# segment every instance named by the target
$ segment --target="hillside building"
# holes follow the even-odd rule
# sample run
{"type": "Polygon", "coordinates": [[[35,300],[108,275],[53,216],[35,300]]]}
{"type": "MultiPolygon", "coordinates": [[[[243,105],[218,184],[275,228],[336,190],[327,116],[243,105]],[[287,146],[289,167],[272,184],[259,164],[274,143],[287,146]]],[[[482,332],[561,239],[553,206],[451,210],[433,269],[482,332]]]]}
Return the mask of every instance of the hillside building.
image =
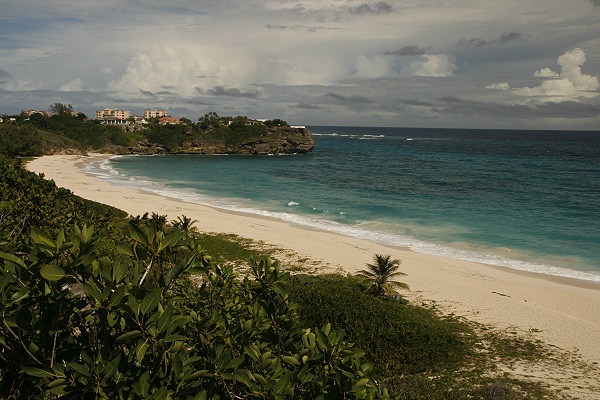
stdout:
{"type": "Polygon", "coordinates": [[[169,116],[167,111],[165,110],[148,109],[144,110],[144,116],[143,114],[144,119],[158,118],[167,117],[169,116]]]}

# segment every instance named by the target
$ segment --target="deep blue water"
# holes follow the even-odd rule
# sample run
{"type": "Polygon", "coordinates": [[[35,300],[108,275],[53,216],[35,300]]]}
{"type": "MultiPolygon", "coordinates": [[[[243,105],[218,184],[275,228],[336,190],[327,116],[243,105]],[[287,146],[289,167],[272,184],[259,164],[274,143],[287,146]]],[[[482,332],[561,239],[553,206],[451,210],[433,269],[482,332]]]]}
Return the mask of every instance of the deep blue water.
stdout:
{"type": "Polygon", "coordinates": [[[306,226],[321,228],[390,245],[407,246],[416,251],[450,256],[520,269],[590,280],[600,281],[600,132],[328,127],[309,127],[315,141],[313,154],[290,156],[127,156],[114,158],[102,165],[90,165],[88,170],[114,182],[213,206],[271,216],[306,226]]]}

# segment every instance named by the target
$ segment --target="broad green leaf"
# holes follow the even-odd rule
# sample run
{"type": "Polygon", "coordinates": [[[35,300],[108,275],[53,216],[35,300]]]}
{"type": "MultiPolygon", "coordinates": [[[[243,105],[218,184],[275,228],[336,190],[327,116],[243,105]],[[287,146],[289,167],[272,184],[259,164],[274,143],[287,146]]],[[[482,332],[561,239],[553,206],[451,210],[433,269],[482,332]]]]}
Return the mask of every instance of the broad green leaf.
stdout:
{"type": "Polygon", "coordinates": [[[147,246],[149,245],[149,242],[147,237],[143,231],[135,225],[130,223],[129,228],[129,233],[130,235],[134,240],[139,242],[147,246]]]}
{"type": "Polygon", "coordinates": [[[245,369],[240,369],[233,372],[235,379],[243,383],[250,388],[252,387],[252,380],[251,375],[249,371],[245,369]]]}
{"type": "Polygon", "coordinates": [[[169,394],[168,393],[168,389],[166,386],[162,386],[162,387],[155,391],[154,392],[152,396],[152,399],[161,400],[166,400],[170,398],[169,394]]]}
{"type": "Polygon", "coordinates": [[[119,283],[124,279],[127,274],[128,267],[127,264],[121,263],[117,261],[115,261],[112,267],[112,279],[115,283],[119,283]]]}
{"type": "Polygon", "coordinates": [[[35,228],[32,228],[31,233],[31,237],[33,241],[37,244],[42,245],[51,250],[57,249],[56,248],[56,242],[49,236],[43,232],[35,228]]]}
{"type": "Polygon", "coordinates": [[[16,303],[30,296],[30,290],[26,288],[24,288],[13,294],[10,299],[11,302],[16,303]]]}
{"type": "Polygon", "coordinates": [[[145,340],[140,340],[137,345],[135,351],[136,359],[138,363],[141,363],[144,357],[147,350],[148,350],[149,346],[148,342],[145,340]]]}
{"type": "Polygon", "coordinates": [[[0,258],[2,258],[9,261],[19,265],[23,267],[24,268],[26,268],[26,266],[23,260],[20,258],[12,254],[1,252],[0,253],[0,258]]]}
{"type": "Polygon", "coordinates": [[[121,358],[121,354],[118,354],[116,357],[107,364],[106,365],[103,370],[103,374],[104,376],[103,381],[106,381],[105,382],[116,372],[121,358]]]}
{"type": "Polygon", "coordinates": [[[65,236],[64,229],[60,229],[57,236],[56,243],[56,250],[59,251],[63,244],[65,240],[65,236]]]}
{"type": "Polygon", "coordinates": [[[226,364],[225,369],[234,368],[232,369],[237,369],[237,367],[245,361],[245,356],[241,355],[243,356],[240,356],[231,360],[226,364]]]}
{"type": "Polygon", "coordinates": [[[300,363],[295,357],[291,356],[283,356],[282,358],[282,362],[283,361],[294,366],[299,366],[300,364],[300,363]]]}
{"type": "Polygon", "coordinates": [[[170,335],[163,339],[163,342],[168,343],[178,341],[185,341],[191,339],[187,337],[182,335],[170,335]]]}
{"type": "Polygon", "coordinates": [[[90,371],[87,366],[79,364],[72,362],[67,362],[67,367],[86,377],[91,377],[92,375],[90,371]]]}
{"type": "Polygon", "coordinates": [[[51,389],[61,385],[66,382],[66,380],[62,378],[52,381],[46,386],[51,389]]]}
{"type": "Polygon", "coordinates": [[[165,248],[172,245],[174,243],[179,240],[183,233],[179,232],[173,232],[170,234],[166,236],[160,243],[158,247],[158,251],[160,252],[161,251],[165,248]]]}
{"type": "Polygon", "coordinates": [[[134,383],[132,386],[133,388],[136,392],[141,398],[148,398],[148,393],[150,386],[149,381],[150,381],[148,372],[145,373],[145,374],[141,376],[137,383],[134,383]]]}
{"type": "Polygon", "coordinates": [[[51,368],[41,364],[24,364],[20,367],[26,374],[37,377],[46,378],[55,377],[60,378],[64,378],[64,375],[60,374],[56,371],[51,368]]]}
{"type": "Polygon", "coordinates": [[[103,298],[102,294],[96,285],[92,280],[88,280],[83,286],[83,288],[86,294],[95,300],[98,304],[102,304],[103,300],[103,298]]]}
{"type": "Polygon", "coordinates": [[[126,244],[121,244],[117,246],[117,249],[119,253],[130,256],[130,257],[134,257],[135,254],[134,253],[130,245],[126,244]]]}
{"type": "Polygon", "coordinates": [[[1,292],[8,283],[16,282],[16,280],[12,274],[13,273],[5,272],[0,277],[0,290],[1,292]]]}
{"type": "Polygon", "coordinates": [[[65,276],[65,271],[60,267],[54,264],[46,264],[41,267],[40,272],[41,276],[45,279],[49,281],[57,281],[61,279],[65,276]]]}
{"type": "Polygon", "coordinates": [[[290,375],[286,374],[282,376],[277,380],[273,390],[274,390],[274,392],[278,394],[282,394],[286,391],[289,386],[289,376],[290,375]]]}
{"type": "Polygon", "coordinates": [[[131,294],[128,297],[128,305],[136,318],[139,314],[140,309],[140,305],[136,298],[131,294]]]}
{"type": "Polygon", "coordinates": [[[88,243],[91,239],[93,235],[94,229],[94,225],[90,225],[88,228],[88,226],[84,224],[81,230],[81,233],[82,243],[88,243]]]}
{"type": "Polygon", "coordinates": [[[118,306],[121,302],[125,294],[126,290],[127,289],[123,286],[119,286],[111,295],[109,305],[110,307],[114,307],[118,306]]]}
{"type": "Polygon", "coordinates": [[[144,315],[147,314],[155,308],[159,304],[160,300],[160,296],[162,292],[158,287],[148,293],[140,303],[140,310],[144,315]]]}
{"type": "Polygon", "coordinates": [[[168,328],[171,322],[173,314],[173,308],[169,308],[164,312],[163,312],[158,321],[156,327],[159,335],[160,334],[164,332],[168,329],[168,328]]]}
{"type": "Polygon", "coordinates": [[[137,330],[136,330],[125,333],[119,336],[114,340],[117,342],[119,342],[134,338],[141,335],[141,331],[137,330]]]}

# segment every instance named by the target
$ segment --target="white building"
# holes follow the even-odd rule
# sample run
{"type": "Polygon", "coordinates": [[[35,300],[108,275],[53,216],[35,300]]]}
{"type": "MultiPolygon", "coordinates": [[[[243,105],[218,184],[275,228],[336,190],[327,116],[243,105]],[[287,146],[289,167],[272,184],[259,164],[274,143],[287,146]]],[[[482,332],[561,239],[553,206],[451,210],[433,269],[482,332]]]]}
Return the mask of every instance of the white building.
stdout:
{"type": "Polygon", "coordinates": [[[169,113],[165,110],[147,109],[145,110],[144,111],[144,116],[143,114],[144,119],[157,118],[167,117],[169,113]]]}
{"type": "Polygon", "coordinates": [[[130,118],[130,111],[126,110],[110,109],[105,109],[96,111],[96,119],[101,120],[125,120],[130,118]]]}

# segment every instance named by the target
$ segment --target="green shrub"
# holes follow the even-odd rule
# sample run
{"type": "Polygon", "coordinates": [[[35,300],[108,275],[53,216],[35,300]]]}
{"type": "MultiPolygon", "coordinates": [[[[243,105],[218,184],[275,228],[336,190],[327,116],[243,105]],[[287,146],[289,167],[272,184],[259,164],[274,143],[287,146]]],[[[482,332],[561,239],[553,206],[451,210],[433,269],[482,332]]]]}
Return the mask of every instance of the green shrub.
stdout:
{"type": "Polygon", "coordinates": [[[92,227],[75,225],[61,230],[54,237],[34,228],[19,255],[0,250],[0,398],[47,398],[55,395],[70,398],[92,398],[217,399],[221,398],[384,399],[390,397],[369,375],[372,365],[362,361],[364,352],[344,340],[344,333],[327,324],[320,329],[312,329],[300,324],[294,307],[289,300],[290,274],[280,272],[277,264],[268,259],[252,263],[253,278],[238,279],[230,267],[221,267],[213,263],[193,238],[178,230],[167,233],[156,229],[156,224],[143,225],[129,224],[130,240],[117,248],[129,260],[124,263],[98,256],[92,227]],[[190,273],[198,276],[196,286],[185,279],[190,273]]]}
{"type": "Polygon", "coordinates": [[[292,287],[292,301],[299,304],[299,314],[308,324],[317,326],[328,323],[339,329],[344,329],[349,339],[363,349],[368,357],[375,365],[376,374],[383,377],[400,374],[413,374],[458,368],[465,355],[471,350],[471,333],[465,326],[457,322],[438,317],[430,311],[394,300],[384,300],[365,294],[362,285],[353,278],[335,276],[319,277],[298,276],[292,287]]]}

